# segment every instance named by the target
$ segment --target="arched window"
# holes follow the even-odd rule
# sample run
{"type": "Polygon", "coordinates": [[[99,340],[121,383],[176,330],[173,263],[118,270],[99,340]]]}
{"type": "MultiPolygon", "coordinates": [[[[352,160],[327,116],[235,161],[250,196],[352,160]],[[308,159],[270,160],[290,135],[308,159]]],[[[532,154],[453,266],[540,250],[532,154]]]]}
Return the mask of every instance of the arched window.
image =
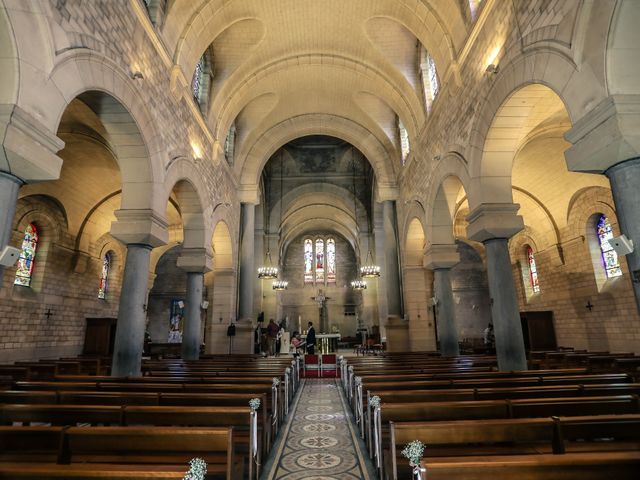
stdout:
{"type": "Polygon", "coordinates": [[[482,2],[482,0],[469,0],[469,7],[472,21],[476,19],[477,17],[478,12],[482,2]]]}
{"type": "Polygon", "coordinates": [[[327,283],[336,283],[336,248],[335,239],[329,238],[327,241],[327,283]]]}
{"type": "Polygon", "coordinates": [[[192,95],[196,103],[200,106],[204,92],[203,86],[204,82],[205,60],[205,54],[200,59],[196,65],[193,76],[191,86],[192,95]]]}
{"type": "Polygon", "coordinates": [[[439,92],[439,81],[435,64],[433,58],[424,47],[421,47],[420,64],[420,70],[426,108],[429,112],[433,103],[439,92]]]}
{"type": "Polygon", "coordinates": [[[315,251],[316,263],[315,267],[316,275],[316,283],[324,283],[325,264],[324,239],[317,239],[315,245],[315,251]]]}
{"type": "Polygon", "coordinates": [[[613,234],[611,225],[607,217],[604,214],[600,216],[596,225],[596,231],[599,243],[602,259],[602,264],[607,278],[621,277],[622,273],[617,253],[613,249],[608,241],[613,238],[613,234]]]}
{"type": "Polygon", "coordinates": [[[32,277],[35,259],[38,245],[39,237],[36,226],[31,222],[26,228],[23,239],[14,284],[22,286],[30,286],[32,277]]]}
{"type": "Polygon", "coordinates": [[[235,146],[236,126],[234,122],[229,129],[227,136],[225,140],[224,151],[225,157],[228,163],[232,165],[233,163],[235,146]]]}
{"type": "Polygon", "coordinates": [[[304,239],[304,283],[313,283],[313,243],[311,239],[304,239]]]}
{"type": "Polygon", "coordinates": [[[404,165],[407,157],[410,153],[410,149],[409,138],[408,133],[399,117],[398,120],[398,128],[401,151],[402,163],[404,165]]]}
{"type": "Polygon", "coordinates": [[[526,249],[527,260],[529,269],[529,283],[531,290],[534,294],[540,293],[540,288],[539,284],[537,268],[535,259],[533,251],[531,247],[527,246],[526,249]]]}
{"type": "Polygon", "coordinates": [[[110,271],[112,260],[112,256],[111,252],[107,252],[103,257],[102,266],[98,296],[99,299],[106,299],[109,284],[108,283],[109,269],[110,271]]]}

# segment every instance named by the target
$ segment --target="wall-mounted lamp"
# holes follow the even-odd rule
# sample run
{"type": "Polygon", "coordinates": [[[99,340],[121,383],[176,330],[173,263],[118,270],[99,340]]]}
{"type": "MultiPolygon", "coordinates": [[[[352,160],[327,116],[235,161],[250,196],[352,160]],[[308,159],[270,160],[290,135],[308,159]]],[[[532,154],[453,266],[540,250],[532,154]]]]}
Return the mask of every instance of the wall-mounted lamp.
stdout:
{"type": "Polygon", "coordinates": [[[144,75],[139,71],[136,71],[131,73],[130,75],[133,80],[141,79],[144,79],[144,75]]]}
{"type": "Polygon", "coordinates": [[[495,64],[492,63],[487,66],[486,71],[487,73],[492,74],[494,75],[498,73],[499,69],[499,66],[495,64]]]}

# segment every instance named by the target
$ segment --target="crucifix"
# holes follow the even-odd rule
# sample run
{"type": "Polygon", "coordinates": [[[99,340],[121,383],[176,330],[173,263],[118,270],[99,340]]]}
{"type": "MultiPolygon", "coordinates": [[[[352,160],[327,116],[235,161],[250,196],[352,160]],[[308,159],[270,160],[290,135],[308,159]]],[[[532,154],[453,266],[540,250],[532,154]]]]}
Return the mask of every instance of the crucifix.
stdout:
{"type": "Polygon", "coordinates": [[[591,304],[590,300],[588,300],[587,305],[584,307],[586,308],[591,312],[594,306],[594,305],[591,304]]]}
{"type": "Polygon", "coordinates": [[[46,313],[44,314],[47,318],[47,321],[49,321],[51,316],[55,315],[54,314],[51,310],[52,309],[48,308],[46,313]]]}
{"type": "Polygon", "coordinates": [[[328,297],[323,293],[322,289],[319,289],[318,294],[310,299],[317,302],[319,310],[319,321],[320,333],[325,333],[328,329],[327,320],[326,301],[330,299],[330,297],[328,297]]]}

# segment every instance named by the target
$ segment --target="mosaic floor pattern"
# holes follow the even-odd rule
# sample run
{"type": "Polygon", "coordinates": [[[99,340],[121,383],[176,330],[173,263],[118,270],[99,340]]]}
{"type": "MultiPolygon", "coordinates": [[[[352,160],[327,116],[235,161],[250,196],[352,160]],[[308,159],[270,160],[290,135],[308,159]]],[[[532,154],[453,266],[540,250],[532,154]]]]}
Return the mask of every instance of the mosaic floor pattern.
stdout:
{"type": "Polygon", "coordinates": [[[307,379],[305,383],[295,410],[284,441],[269,479],[278,480],[358,480],[371,478],[362,456],[356,446],[354,434],[350,426],[350,421],[335,380],[323,379],[324,380],[307,379]]]}

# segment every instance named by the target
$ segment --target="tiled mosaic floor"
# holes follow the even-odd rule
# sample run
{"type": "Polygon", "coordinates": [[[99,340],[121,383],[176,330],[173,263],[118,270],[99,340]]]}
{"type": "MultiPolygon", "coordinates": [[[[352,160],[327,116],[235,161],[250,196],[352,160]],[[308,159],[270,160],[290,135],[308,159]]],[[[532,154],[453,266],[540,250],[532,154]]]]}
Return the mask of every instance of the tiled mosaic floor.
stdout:
{"type": "Polygon", "coordinates": [[[287,436],[276,454],[275,464],[271,470],[270,480],[358,480],[371,478],[360,451],[356,447],[356,439],[350,425],[350,421],[341,398],[336,381],[327,379],[321,380],[307,379],[287,431],[282,432],[287,436]]]}

